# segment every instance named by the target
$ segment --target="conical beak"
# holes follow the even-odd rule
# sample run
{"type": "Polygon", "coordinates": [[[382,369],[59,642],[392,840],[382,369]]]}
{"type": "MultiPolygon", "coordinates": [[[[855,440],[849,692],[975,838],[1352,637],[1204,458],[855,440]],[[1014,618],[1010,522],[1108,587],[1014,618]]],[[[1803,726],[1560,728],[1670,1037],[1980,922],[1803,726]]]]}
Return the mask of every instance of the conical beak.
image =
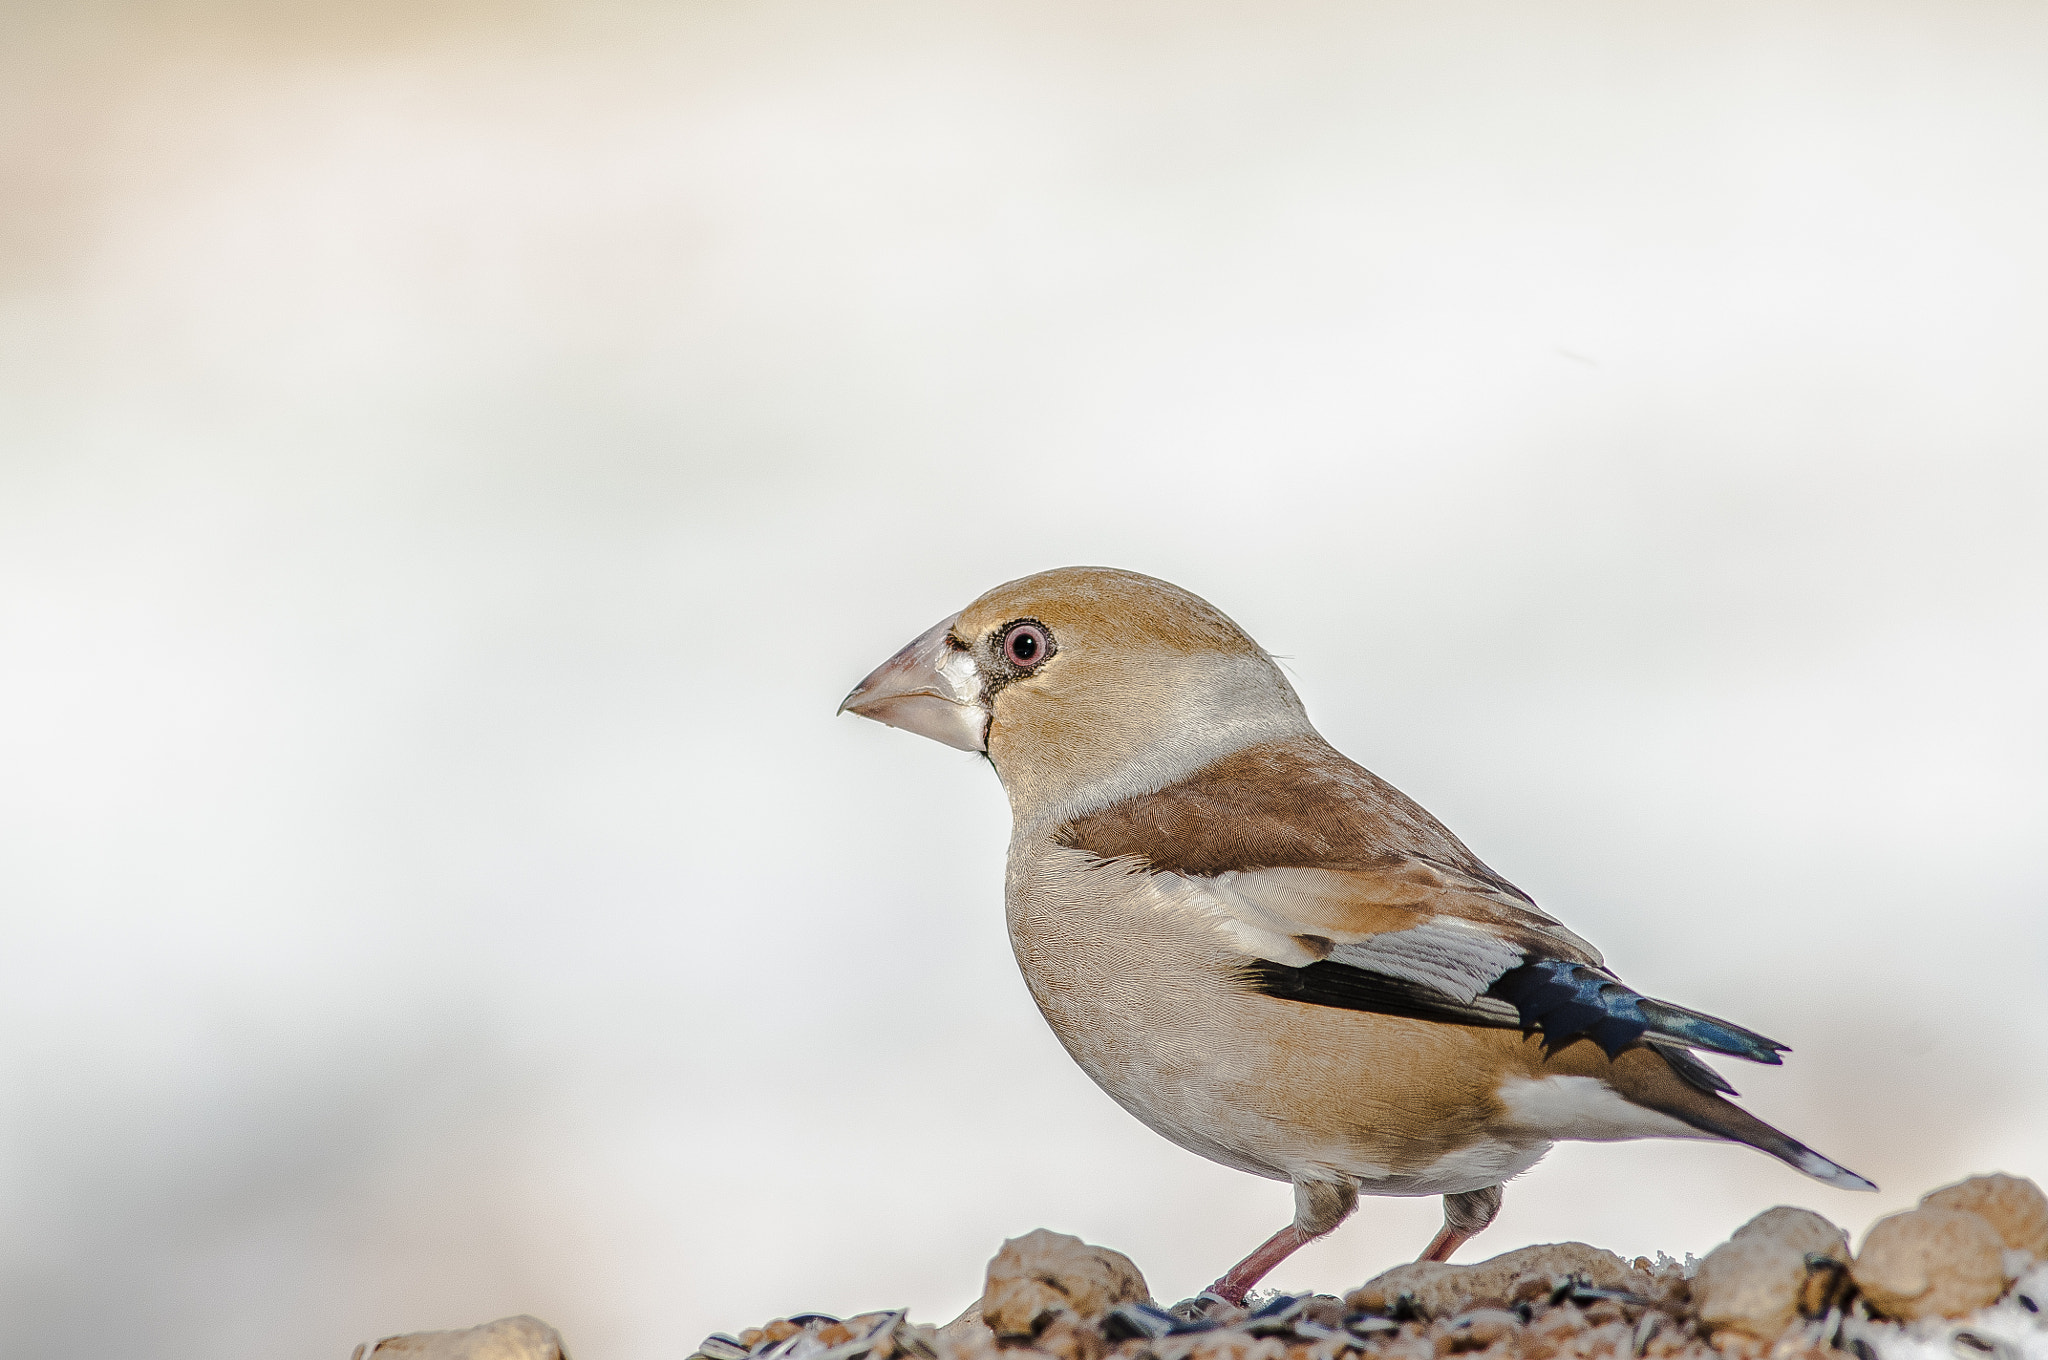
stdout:
{"type": "Polygon", "coordinates": [[[964,751],[985,752],[989,712],[982,698],[982,678],[970,655],[950,642],[949,635],[958,613],[933,626],[865,678],[845,699],[838,709],[919,734],[964,751]]]}

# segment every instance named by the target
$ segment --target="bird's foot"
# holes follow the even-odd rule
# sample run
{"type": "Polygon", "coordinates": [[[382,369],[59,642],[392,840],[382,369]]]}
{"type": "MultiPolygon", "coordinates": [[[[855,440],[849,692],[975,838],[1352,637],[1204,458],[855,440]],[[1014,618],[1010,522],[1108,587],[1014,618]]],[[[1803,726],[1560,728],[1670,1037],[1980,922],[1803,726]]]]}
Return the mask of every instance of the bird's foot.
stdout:
{"type": "Polygon", "coordinates": [[[1221,1321],[1242,1310],[1241,1300],[1235,1303],[1219,1294],[1213,1288],[1205,1290],[1193,1297],[1172,1305],[1167,1311],[1182,1322],[1221,1321]]]}

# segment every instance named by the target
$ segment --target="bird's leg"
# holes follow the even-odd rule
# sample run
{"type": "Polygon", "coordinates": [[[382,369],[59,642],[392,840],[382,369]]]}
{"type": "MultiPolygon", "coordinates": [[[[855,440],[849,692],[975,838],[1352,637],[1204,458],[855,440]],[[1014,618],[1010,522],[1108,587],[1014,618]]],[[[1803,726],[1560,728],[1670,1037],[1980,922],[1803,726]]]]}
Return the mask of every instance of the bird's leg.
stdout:
{"type": "Polygon", "coordinates": [[[1242,1305],[1246,1294],[1276,1266],[1311,1239],[1291,1222],[1227,1272],[1204,1292],[1234,1306],[1242,1305]]]}
{"type": "Polygon", "coordinates": [[[1480,1190],[1444,1195],[1444,1226],[1417,1260],[1428,1262],[1445,1262],[1465,1242],[1489,1225],[1497,1214],[1503,1199],[1503,1186],[1495,1185],[1480,1190]]]}
{"type": "Polygon", "coordinates": [[[1333,1230],[1357,1207],[1357,1188],[1351,1181],[1295,1180],[1294,1185],[1297,1211],[1294,1222],[1280,1230],[1203,1292],[1234,1306],[1241,1306],[1246,1296],[1269,1272],[1299,1248],[1333,1230]]]}

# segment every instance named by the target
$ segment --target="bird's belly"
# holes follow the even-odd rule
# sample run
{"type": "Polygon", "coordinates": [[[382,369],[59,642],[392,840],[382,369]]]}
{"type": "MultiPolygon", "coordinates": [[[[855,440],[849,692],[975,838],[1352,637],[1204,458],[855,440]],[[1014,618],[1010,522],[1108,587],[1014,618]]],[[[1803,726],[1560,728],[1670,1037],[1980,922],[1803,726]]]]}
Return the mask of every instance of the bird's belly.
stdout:
{"type": "Polygon", "coordinates": [[[1111,1097],[1164,1137],[1219,1163],[1278,1180],[1344,1174],[1372,1194],[1440,1194],[1483,1188],[1531,1166],[1548,1150],[1548,1141],[1501,1130],[1502,1105],[1491,1086],[1497,1066],[1473,1050],[1515,1035],[1312,1005],[1265,996],[1236,983],[1232,973],[1243,961],[1209,923],[1145,891],[1142,877],[1095,866],[1070,852],[1051,849],[1011,868],[1008,913],[1012,944],[1027,984],[1046,1019],[1074,1059],[1111,1097]]]}

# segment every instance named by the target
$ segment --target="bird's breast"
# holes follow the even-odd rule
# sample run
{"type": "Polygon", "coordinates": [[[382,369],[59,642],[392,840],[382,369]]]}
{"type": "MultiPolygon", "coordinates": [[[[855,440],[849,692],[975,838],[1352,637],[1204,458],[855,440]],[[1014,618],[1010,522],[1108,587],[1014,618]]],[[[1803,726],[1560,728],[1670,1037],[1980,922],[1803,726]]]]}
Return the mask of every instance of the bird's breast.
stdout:
{"type": "Polygon", "coordinates": [[[1214,1161],[1281,1180],[1303,1171],[1340,1171],[1383,1193],[1442,1193],[1488,1186],[1534,1162],[1548,1143],[1503,1144],[1487,1127],[1502,1113],[1491,1049],[1499,1041],[1481,1030],[1316,1006],[1262,995],[1239,983],[1236,973],[1247,961],[1199,903],[1135,863],[1100,860],[1042,839],[1012,845],[1006,887],[1008,927],[1018,962],[1035,1001],[1072,1057],[1110,1096],[1165,1137],[1214,1161]]]}

